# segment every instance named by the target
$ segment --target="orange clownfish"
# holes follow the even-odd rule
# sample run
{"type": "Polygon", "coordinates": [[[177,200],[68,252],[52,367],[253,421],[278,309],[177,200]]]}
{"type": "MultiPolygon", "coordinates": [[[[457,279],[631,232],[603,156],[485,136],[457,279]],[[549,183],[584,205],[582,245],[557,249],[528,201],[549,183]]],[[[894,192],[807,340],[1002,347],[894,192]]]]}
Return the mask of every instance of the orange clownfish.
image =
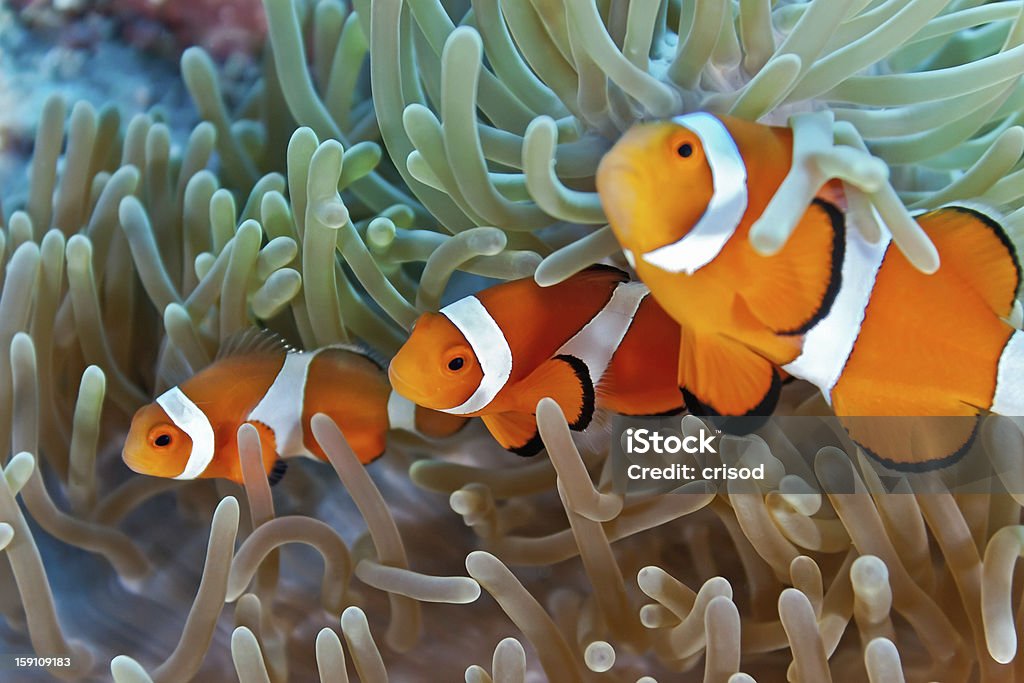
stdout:
{"type": "Polygon", "coordinates": [[[839,184],[827,185],[806,211],[786,245],[771,257],[756,253],[747,236],[789,171],[793,144],[790,130],[704,113],[695,113],[633,127],[603,158],[597,174],[597,188],[612,229],[641,280],[683,330],[677,375],[689,408],[697,414],[766,415],[773,409],[779,395],[780,369],[816,385],[838,416],[921,416],[928,428],[900,428],[898,420],[874,429],[844,421],[856,441],[884,464],[906,470],[935,468],[954,460],[970,445],[980,411],[1024,416],[1024,334],[1008,325],[1021,277],[1015,250],[998,220],[987,210],[972,206],[947,206],[916,217],[937,249],[943,266],[930,276],[913,268],[886,233],[878,243],[868,243],[857,229],[847,229],[839,184]],[[962,420],[938,420],[936,416],[962,416],[962,420]]]}
{"type": "Polygon", "coordinates": [[[383,454],[388,427],[414,428],[428,436],[446,436],[458,430],[464,420],[414,407],[391,391],[382,367],[358,349],[344,346],[328,347],[308,352],[293,351],[270,334],[249,332],[230,342],[211,365],[135,412],[123,451],[124,462],[136,473],[176,479],[223,478],[242,483],[236,433],[244,422],[255,426],[260,436],[265,470],[272,483],[279,481],[286,469],[284,458],[299,456],[327,459],[310,431],[311,416],[321,412],[330,416],[342,430],[350,446],[364,464],[383,454]]]}
{"type": "Polygon", "coordinates": [[[682,397],[674,380],[675,358],[679,344],[679,327],[648,295],[647,287],[611,266],[593,266],[558,284],[543,289],[531,277],[504,283],[459,300],[434,313],[426,313],[417,320],[410,337],[390,363],[389,376],[395,391],[421,406],[454,415],[480,416],[493,436],[505,448],[522,456],[534,455],[544,448],[536,426],[535,409],[540,398],[550,397],[559,403],[573,430],[582,431],[590,424],[596,407],[624,414],[647,415],[681,411],[682,397]]]}

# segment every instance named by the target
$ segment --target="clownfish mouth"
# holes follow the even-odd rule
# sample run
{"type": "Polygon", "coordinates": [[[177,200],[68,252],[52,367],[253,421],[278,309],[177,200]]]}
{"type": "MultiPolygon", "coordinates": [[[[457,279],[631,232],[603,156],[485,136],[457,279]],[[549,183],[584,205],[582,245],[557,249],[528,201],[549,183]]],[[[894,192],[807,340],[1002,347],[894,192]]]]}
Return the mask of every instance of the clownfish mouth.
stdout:
{"type": "Polygon", "coordinates": [[[127,453],[123,451],[122,455],[122,459],[126,466],[132,471],[138,474],[148,474],[141,468],[142,466],[134,461],[137,460],[127,453]]]}
{"type": "Polygon", "coordinates": [[[424,387],[410,383],[401,376],[396,369],[394,361],[388,366],[388,379],[394,391],[405,398],[419,405],[430,408],[434,408],[430,403],[430,396],[424,394],[424,387]]]}
{"type": "Polygon", "coordinates": [[[124,450],[122,453],[122,460],[127,467],[136,474],[151,476],[162,476],[161,469],[152,457],[147,457],[148,454],[142,453],[135,451],[124,450]]]}

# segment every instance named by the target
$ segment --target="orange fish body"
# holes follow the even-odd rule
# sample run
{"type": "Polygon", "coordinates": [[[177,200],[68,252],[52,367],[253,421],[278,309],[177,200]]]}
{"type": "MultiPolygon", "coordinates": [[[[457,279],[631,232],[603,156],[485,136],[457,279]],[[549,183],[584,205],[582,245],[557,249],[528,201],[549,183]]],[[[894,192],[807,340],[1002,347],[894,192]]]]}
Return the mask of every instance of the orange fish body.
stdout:
{"type": "MultiPolygon", "coordinates": [[[[330,347],[308,352],[291,351],[284,348],[267,348],[265,342],[260,349],[243,350],[218,360],[183,383],[172,388],[135,414],[122,454],[127,466],[139,473],[175,479],[223,478],[242,483],[236,432],[244,422],[255,426],[261,439],[264,469],[275,483],[284,474],[283,458],[302,456],[325,460],[325,455],[311,434],[310,419],[317,413],[327,413],[338,425],[361,462],[368,464],[384,452],[386,433],[394,420],[396,403],[381,367],[361,352],[347,347],[330,347]]],[[[451,418],[445,415],[440,423],[424,415],[423,423],[444,430],[451,426],[451,418]]]]}
{"type": "Polygon", "coordinates": [[[674,379],[675,355],[679,346],[679,326],[647,296],[648,289],[612,267],[595,266],[551,287],[542,288],[531,278],[507,282],[455,302],[436,313],[423,314],[417,322],[409,339],[392,361],[388,373],[395,390],[418,405],[455,415],[479,416],[503,447],[522,455],[532,455],[542,450],[534,415],[538,399],[548,396],[558,401],[572,428],[580,432],[588,426],[597,407],[625,414],[654,414],[681,410],[682,400],[674,379]]]}
{"type": "MultiPolygon", "coordinates": [[[[1024,366],[1021,335],[1003,320],[1010,315],[1020,277],[1016,255],[1000,224],[981,209],[949,206],[920,216],[917,220],[936,245],[944,266],[929,276],[914,269],[886,235],[879,244],[868,244],[856,229],[847,229],[838,189],[828,185],[812,203],[783,248],[771,257],[756,253],[748,240],[749,232],[789,171],[793,143],[788,130],[698,112],[665,122],[639,125],[625,134],[601,162],[596,183],[612,228],[641,280],[683,329],[677,377],[692,411],[703,414],[768,415],[778,400],[780,369],[817,385],[839,416],[976,416],[980,409],[1016,415],[1024,411],[1024,400],[1008,378],[1024,366]]],[[[923,445],[921,433],[892,425],[873,435],[854,426],[849,430],[873,455],[897,467],[937,466],[971,441],[974,419],[946,423],[947,438],[923,445]]]]}

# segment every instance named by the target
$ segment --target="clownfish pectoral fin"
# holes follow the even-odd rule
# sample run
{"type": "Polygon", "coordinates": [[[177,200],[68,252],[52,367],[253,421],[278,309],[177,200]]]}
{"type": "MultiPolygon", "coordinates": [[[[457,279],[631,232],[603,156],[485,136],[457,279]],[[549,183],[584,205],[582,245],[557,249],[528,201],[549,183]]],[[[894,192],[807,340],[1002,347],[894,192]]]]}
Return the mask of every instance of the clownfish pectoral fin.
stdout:
{"type": "Polygon", "coordinates": [[[268,474],[268,481],[270,486],[274,486],[280,482],[287,472],[288,464],[286,460],[278,458],[275,462],[268,474]]]}
{"type": "Polygon", "coordinates": [[[222,341],[215,356],[214,361],[233,356],[251,353],[282,352],[295,352],[299,350],[292,346],[282,337],[269,329],[256,327],[249,327],[230,335],[222,341]]]}
{"type": "Polygon", "coordinates": [[[388,398],[387,407],[389,428],[406,431],[430,439],[442,439],[453,435],[462,429],[469,422],[470,418],[434,410],[418,405],[403,396],[392,390],[388,398]]]}
{"type": "Polygon", "coordinates": [[[916,416],[840,417],[840,421],[855,443],[870,456],[889,469],[908,472],[920,472],[939,469],[954,464],[969,450],[976,435],[979,422],[979,415],[916,416]]]}
{"type": "Polygon", "coordinates": [[[741,295],[751,313],[764,325],[778,334],[795,335],[802,334],[812,327],[830,311],[840,288],[846,241],[844,216],[835,204],[817,197],[808,208],[786,246],[777,254],[765,257],[751,251],[741,287],[741,295]]]}
{"type": "Polygon", "coordinates": [[[542,398],[549,397],[556,401],[562,409],[570,428],[575,431],[582,431],[587,428],[593,418],[595,406],[595,391],[587,365],[580,359],[572,355],[562,354],[548,360],[543,363],[527,377],[516,385],[520,393],[518,404],[531,411],[542,398]]]}
{"type": "Polygon", "coordinates": [[[453,435],[463,429],[469,421],[469,418],[430,409],[416,405],[414,413],[414,419],[416,432],[430,438],[445,438],[453,435]]]}
{"type": "MultiPolygon", "coordinates": [[[[686,378],[686,383],[681,388],[687,408],[695,415],[738,417],[770,416],[780,398],[781,380],[777,367],[770,361],[739,342],[720,335],[705,335],[694,341],[686,343],[687,353],[680,356],[680,377],[686,378]]],[[[759,425],[735,422],[737,429],[750,431],[759,425]]]]}
{"type": "Polygon", "coordinates": [[[485,415],[481,418],[496,441],[507,450],[524,457],[534,456],[544,449],[544,445],[540,437],[535,416],[529,413],[521,412],[505,412],[495,414],[485,415]]]}

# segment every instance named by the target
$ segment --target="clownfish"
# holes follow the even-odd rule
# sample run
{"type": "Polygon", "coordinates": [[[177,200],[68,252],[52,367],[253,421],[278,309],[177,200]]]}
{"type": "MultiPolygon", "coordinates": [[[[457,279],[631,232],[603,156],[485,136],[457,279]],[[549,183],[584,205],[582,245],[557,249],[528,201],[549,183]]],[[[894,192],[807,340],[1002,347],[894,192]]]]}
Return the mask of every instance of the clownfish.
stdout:
{"type": "Polygon", "coordinates": [[[841,185],[833,182],[821,189],[781,251],[768,257],[755,252],[747,235],[790,170],[793,142],[790,129],[695,112],[669,120],[637,125],[624,134],[598,165],[597,189],[611,227],[636,273],[682,329],[677,378],[690,411],[702,415],[769,415],[779,398],[780,370],[815,384],[838,416],[913,416],[922,422],[844,420],[852,437],[864,450],[892,468],[908,470],[934,469],[957,459],[970,446],[980,412],[1024,416],[1024,334],[1008,324],[1022,274],[1015,250],[993,212],[975,205],[949,205],[915,217],[938,251],[942,265],[935,274],[923,274],[909,263],[886,232],[878,243],[869,243],[857,229],[847,229],[841,185]]]}
{"type": "Polygon", "coordinates": [[[359,460],[367,465],[383,453],[388,428],[406,428],[430,437],[445,437],[457,431],[465,420],[415,407],[392,392],[381,365],[361,351],[349,346],[333,346],[307,352],[291,349],[269,332],[249,331],[224,344],[215,362],[179,385],[171,388],[134,414],[123,450],[123,461],[136,473],[175,479],[223,478],[242,483],[236,433],[244,422],[256,427],[261,442],[264,469],[273,485],[286,473],[285,458],[300,456],[327,460],[312,434],[309,421],[317,413],[326,413],[338,424],[359,460]]]}
{"type": "Polygon", "coordinates": [[[679,344],[679,327],[648,295],[648,288],[618,269],[597,264],[556,285],[542,288],[530,277],[494,286],[445,306],[437,313],[424,313],[415,323],[411,335],[389,364],[389,378],[395,390],[416,404],[452,415],[479,416],[502,447],[522,456],[534,455],[543,449],[534,414],[539,399],[550,396],[559,404],[572,430],[583,431],[591,422],[596,408],[634,415],[673,413],[682,410],[682,397],[675,382],[675,358],[679,344]]]}

